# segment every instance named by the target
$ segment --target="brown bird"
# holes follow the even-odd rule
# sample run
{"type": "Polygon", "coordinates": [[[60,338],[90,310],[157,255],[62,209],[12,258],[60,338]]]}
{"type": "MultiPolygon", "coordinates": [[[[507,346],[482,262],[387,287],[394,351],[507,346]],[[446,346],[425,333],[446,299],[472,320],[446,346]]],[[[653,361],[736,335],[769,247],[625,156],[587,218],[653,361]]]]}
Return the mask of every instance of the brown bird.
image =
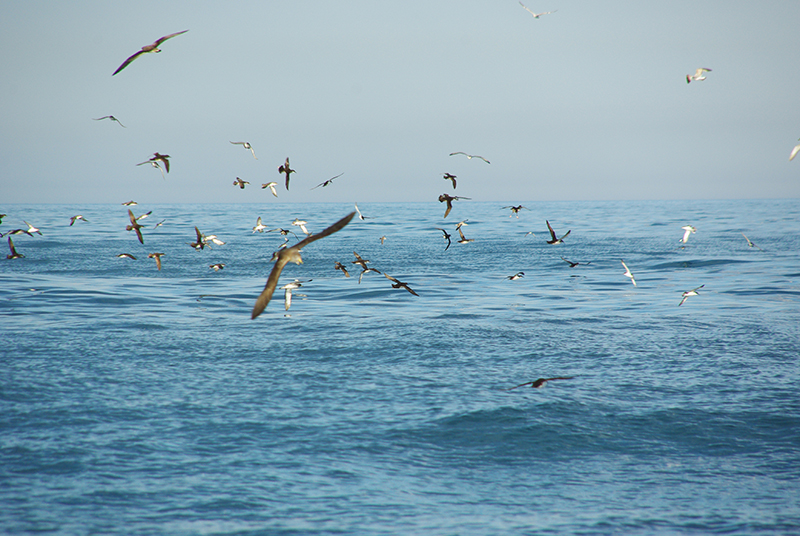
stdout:
{"type": "Polygon", "coordinates": [[[446,218],[450,212],[452,208],[452,201],[462,199],[472,199],[464,197],[456,196],[451,196],[445,193],[438,197],[439,202],[446,202],[447,206],[446,210],[443,217],[446,218]]]}
{"type": "Polygon", "coordinates": [[[158,53],[162,51],[158,47],[165,41],[178,35],[188,32],[188,30],[185,30],[162,37],[150,45],[143,46],[140,50],[125,60],[120,66],[111,76],[115,75],[125,68],[133,61],[141,55],[145,53],[158,53]]]}
{"type": "Polygon", "coordinates": [[[458,177],[449,173],[444,173],[443,175],[443,179],[445,180],[449,180],[452,182],[453,188],[454,189],[456,189],[456,185],[457,183],[456,178],[458,177]]]}
{"type": "Polygon", "coordinates": [[[285,186],[287,190],[289,190],[290,174],[296,171],[290,168],[289,157],[287,157],[284,164],[278,167],[279,173],[285,174],[285,186]]]}
{"type": "Polygon", "coordinates": [[[10,236],[8,238],[8,242],[10,250],[10,253],[11,254],[7,255],[7,259],[12,259],[23,258],[24,256],[16,251],[12,240],[10,236]]]}
{"type": "Polygon", "coordinates": [[[333,180],[344,174],[342,173],[339,174],[323,182],[312,188],[311,189],[311,190],[315,189],[319,187],[325,187],[330,184],[331,184],[333,180]]]}
{"type": "Polygon", "coordinates": [[[93,120],[100,120],[109,119],[114,122],[117,122],[121,127],[126,128],[117,118],[112,115],[108,115],[100,118],[93,118],[93,120]]]}
{"type": "Polygon", "coordinates": [[[360,257],[358,253],[354,251],[355,252],[353,252],[356,258],[357,259],[351,262],[354,264],[358,264],[365,270],[369,268],[365,265],[371,261],[364,259],[360,257]]]}
{"type": "Polygon", "coordinates": [[[203,250],[206,245],[203,235],[195,225],[196,236],[197,238],[196,242],[190,243],[188,244],[197,250],[203,250]]]}
{"type": "Polygon", "coordinates": [[[547,243],[553,245],[557,244],[561,244],[564,238],[566,238],[570,234],[571,230],[568,230],[566,234],[564,234],[561,238],[557,238],[555,231],[553,229],[546,219],[547,226],[551,235],[552,239],[547,241],[547,243]]]}
{"type": "Polygon", "coordinates": [[[238,187],[239,185],[240,189],[244,189],[246,184],[251,184],[247,181],[245,181],[237,177],[235,181],[233,181],[233,185],[238,187]]]}
{"type": "Polygon", "coordinates": [[[135,217],[131,209],[128,209],[129,217],[131,224],[126,226],[126,230],[129,231],[133,230],[135,231],[139,241],[143,244],[143,238],[142,234],[140,230],[143,226],[137,222],[138,218],[135,217]]]}
{"type": "Polygon", "coordinates": [[[519,206],[506,206],[502,208],[505,209],[511,209],[511,213],[513,213],[508,217],[510,217],[515,214],[519,217],[518,214],[521,209],[530,210],[522,205],[517,205],[519,206]]]}
{"type": "Polygon", "coordinates": [[[346,268],[343,264],[336,260],[335,264],[335,268],[336,270],[340,270],[344,273],[345,277],[350,277],[350,275],[346,268]]]}
{"type": "Polygon", "coordinates": [[[170,167],[169,161],[170,155],[163,155],[157,152],[152,157],[146,161],[137,164],[137,166],[143,165],[149,163],[155,167],[159,167],[158,162],[159,160],[163,163],[167,173],[169,173],[170,167]]]}
{"type": "Polygon", "coordinates": [[[396,289],[400,288],[404,288],[410,293],[415,296],[420,296],[409,287],[407,283],[402,282],[391,276],[385,273],[384,274],[386,278],[393,282],[392,287],[396,289]]]}
{"type": "Polygon", "coordinates": [[[288,262],[293,262],[300,265],[302,262],[301,254],[303,247],[317,240],[330,235],[344,228],[352,219],[356,212],[352,212],[319,233],[310,235],[293,246],[281,249],[274,253],[272,258],[275,262],[265,286],[263,290],[257,299],[251,314],[251,319],[254,319],[261,314],[268,304],[277,286],[278,281],[282,271],[288,262]]]}
{"type": "Polygon", "coordinates": [[[161,256],[166,255],[163,253],[150,253],[147,258],[154,258],[156,262],[157,268],[160,272],[162,264],[161,261],[161,256]]]}
{"type": "Polygon", "coordinates": [[[445,247],[445,251],[450,247],[451,243],[451,236],[445,229],[439,228],[435,228],[443,232],[443,236],[444,238],[447,242],[447,246],[445,247]]]}
{"type": "Polygon", "coordinates": [[[552,378],[540,378],[536,380],[528,382],[509,388],[502,390],[511,390],[528,385],[532,388],[543,388],[547,381],[560,380],[566,380],[575,378],[573,377],[554,377],[552,378]]]}

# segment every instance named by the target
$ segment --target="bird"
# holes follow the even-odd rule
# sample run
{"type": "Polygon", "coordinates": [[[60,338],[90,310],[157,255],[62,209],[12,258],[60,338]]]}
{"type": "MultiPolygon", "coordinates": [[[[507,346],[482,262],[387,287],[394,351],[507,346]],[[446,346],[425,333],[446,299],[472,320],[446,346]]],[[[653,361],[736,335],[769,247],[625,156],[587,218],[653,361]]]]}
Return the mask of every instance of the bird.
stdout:
{"type": "Polygon", "coordinates": [[[450,247],[451,243],[451,236],[445,229],[439,228],[435,228],[443,232],[443,237],[447,242],[447,244],[445,248],[445,251],[450,247]]]}
{"type": "Polygon", "coordinates": [[[456,188],[457,181],[456,180],[457,176],[449,173],[444,173],[443,175],[443,179],[446,180],[450,180],[452,183],[453,189],[457,189],[456,188]]]}
{"type": "Polygon", "coordinates": [[[388,238],[384,235],[380,237],[379,238],[379,239],[382,245],[383,245],[385,241],[388,238]]]}
{"type": "Polygon", "coordinates": [[[162,167],[160,166],[158,162],[154,161],[147,161],[137,164],[137,166],[140,166],[146,164],[151,164],[151,166],[158,169],[161,173],[163,178],[165,179],[164,171],[162,167]]]}
{"type": "Polygon", "coordinates": [[[336,260],[334,268],[337,270],[341,270],[344,273],[345,277],[350,277],[350,275],[346,268],[341,262],[337,261],[336,260]]]}
{"type": "Polygon", "coordinates": [[[21,234],[26,234],[30,236],[34,236],[29,231],[21,229],[14,229],[12,230],[7,232],[3,234],[0,234],[0,236],[16,235],[21,234]]]}
{"type": "Polygon", "coordinates": [[[26,221],[22,220],[28,227],[27,231],[26,231],[28,234],[37,233],[41,236],[42,234],[40,230],[32,225],[26,221]]]}
{"type": "Polygon", "coordinates": [[[126,253],[123,253],[116,255],[116,257],[121,258],[128,258],[133,260],[137,260],[136,257],[131,254],[126,253]]]}
{"type": "Polygon", "coordinates": [[[415,296],[420,296],[416,292],[409,287],[407,283],[399,281],[399,280],[385,273],[383,275],[388,279],[393,282],[392,287],[396,289],[403,288],[407,290],[410,293],[415,296]]]}
{"type": "Polygon", "coordinates": [[[150,253],[147,258],[154,258],[157,266],[157,268],[160,272],[162,266],[161,257],[166,254],[162,253],[150,253]]]}
{"type": "Polygon", "coordinates": [[[450,212],[452,208],[452,201],[462,199],[472,199],[464,197],[456,196],[451,196],[443,192],[438,198],[439,202],[446,202],[447,206],[446,210],[443,217],[446,218],[450,212]]]}
{"type": "Polygon", "coordinates": [[[505,279],[511,280],[515,280],[520,279],[526,274],[524,272],[520,271],[515,274],[510,276],[506,276],[505,279]]]}
{"type": "Polygon", "coordinates": [[[165,223],[166,220],[161,220],[161,221],[157,223],[154,227],[155,228],[157,228],[161,226],[165,223]]]}
{"type": "Polygon", "coordinates": [[[135,230],[137,237],[141,244],[143,244],[143,238],[142,234],[140,230],[143,226],[139,224],[131,209],[128,209],[129,218],[131,223],[125,227],[127,231],[135,230]]]}
{"type": "Polygon", "coordinates": [[[754,247],[760,250],[761,251],[763,251],[760,247],[755,244],[742,232],[742,235],[746,240],[749,247],[754,247]]]}
{"type": "Polygon", "coordinates": [[[352,219],[355,215],[355,212],[351,212],[321,232],[307,237],[293,246],[281,249],[274,253],[272,257],[275,263],[270,273],[265,286],[263,290],[257,299],[251,314],[251,319],[254,319],[261,314],[268,304],[277,286],[278,280],[285,266],[289,261],[298,264],[302,263],[301,253],[303,248],[312,242],[330,235],[344,228],[352,219]]]}
{"type": "Polygon", "coordinates": [[[621,260],[622,265],[625,269],[625,273],[623,275],[630,278],[634,286],[637,286],[634,276],[624,261],[625,260],[621,260]]]}
{"type": "Polygon", "coordinates": [[[117,118],[112,115],[108,115],[100,118],[94,118],[92,119],[97,121],[107,119],[117,123],[124,128],[126,128],[117,118]]]}
{"type": "Polygon", "coordinates": [[[77,215],[70,218],[70,226],[72,226],[76,221],[81,220],[82,220],[88,223],[88,219],[87,221],[82,215],[77,215]]]}
{"type": "Polygon", "coordinates": [[[466,219],[456,224],[456,229],[460,229],[463,226],[467,226],[468,224],[467,222],[470,220],[466,219]]]}
{"type": "Polygon", "coordinates": [[[285,174],[285,186],[287,191],[289,190],[290,174],[296,171],[290,168],[289,157],[287,157],[284,164],[278,167],[279,173],[285,174]]]}
{"type": "Polygon", "coordinates": [[[696,233],[696,228],[691,225],[686,225],[681,228],[685,231],[683,237],[678,241],[685,244],[688,240],[690,234],[692,233],[696,233]]]}
{"type": "Polygon", "coordinates": [[[468,154],[464,152],[458,151],[459,152],[454,152],[449,155],[450,156],[459,155],[463,155],[470,159],[476,158],[482,160],[488,164],[490,164],[490,162],[485,158],[481,156],[468,154]]]}
{"type": "Polygon", "coordinates": [[[215,270],[213,271],[218,272],[220,270],[224,269],[225,265],[224,263],[215,263],[217,264],[213,264],[209,265],[209,268],[215,270]]]}
{"type": "Polygon", "coordinates": [[[151,163],[154,167],[158,167],[158,161],[162,162],[167,173],[169,173],[170,169],[170,165],[169,161],[170,155],[163,155],[158,152],[156,152],[153,157],[152,157],[146,161],[137,164],[137,166],[143,165],[149,163],[151,163]]]}
{"type": "Polygon", "coordinates": [[[148,212],[136,217],[137,222],[138,221],[144,219],[146,219],[151,213],[152,215],[152,211],[153,210],[149,211],[148,212]]]}
{"type": "Polygon", "coordinates": [[[686,75],[686,80],[689,84],[692,80],[699,81],[705,80],[704,72],[711,72],[711,69],[707,68],[698,68],[693,75],[686,75]]]}
{"type": "Polygon", "coordinates": [[[302,281],[295,279],[294,281],[287,284],[281,287],[279,287],[285,291],[284,298],[285,310],[288,311],[291,305],[292,297],[292,291],[297,289],[301,287],[303,282],[309,282],[313,280],[302,281]]]}
{"type": "Polygon", "coordinates": [[[203,250],[206,245],[204,238],[202,234],[195,225],[196,237],[196,241],[188,244],[197,250],[203,250]]]}
{"type": "MultiPolygon", "coordinates": [[[[793,160],[800,150],[800,144],[797,144],[792,150],[790,154],[789,161],[793,160]]],[[[798,140],[799,142],[800,140],[800,139],[798,140]]]]}
{"type": "Polygon", "coordinates": [[[262,185],[262,189],[264,189],[269,188],[274,196],[278,198],[278,195],[275,187],[277,184],[275,181],[263,184],[262,185]]]}
{"type": "Polygon", "coordinates": [[[219,239],[218,239],[217,235],[205,235],[204,233],[203,238],[203,243],[210,248],[209,242],[211,242],[218,246],[225,245],[225,242],[219,239]]]}
{"type": "Polygon", "coordinates": [[[559,380],[567,380],[575,378],[573,377],[555,377],[551,378],[540,378],[536,380],[527,382],[504,390],[511,390],[528,385],[532,388],[541,388],[545,386],[546,382],[550,381],[559,380]]]}
{"type": "Polygon", "coordinates": [[[162,37],[150,45],[143,46],[140,50],[125,60],[120,66],[111,76],[114,76],[125,68],[133,61],[141,55],[145,53],[158,53],[162,51],[158,47],[167,40],[178,35],[188,32],[188,30],[178,32],[162,37]]]}
{"type": "Polygon", "coordinates": [[[550,225],[548,220],[546,220],[547,226],[549,230],[552,239],[547,241],[547,243],[553,245],[562,243],[564,238],[565,238],[572,232],[569,229],[566,234],[564,234],[561,238],[557,238],[557,236],[551,225],[550,225]]]}
{"type": "Polygon", "coordinates": [[[239,189],[244,189],[246,184],[251,184],[247,181],[245,181],[237,177],[236,180],[232,181],[234,186],[238,186],[241,188],[239,189]]]}
{"type": "Polygon", "coordinates": [[[331,184],[333,180],[344,174],[342,173],[339,174],[323,182],[312,188],[310,189],[312,190],[321,187],[325,187],[330,184],[331,184]]]}
{"type": "Polygon", "coordinates": [[[312,234],[313,233],[310,233],[306,227],[307,221],[301,220],[297,218],[292,222],[292,225],[300,227],[303,233],[307,235],[308,236],[312,234]]]}
{"type": "Polygon", "coordinates": [[[365,265],[371,261],[362,258],[356,251],[353,252],[356,258],[357,259],[351,262],[354,264],[358,264],[365,270],[369,268],[365,265]]]}
{"type": "Polygon", "coordinates": [[[543,15],[555,13],[557,10],[545,12],[537,13],[534,12],[528,8],[520,1],[519,4],[527,11],[536,19],[541,18],[539,17],[543,15]]]}
{"type": "Polygon", "coordinates": [[[10,254],[7,255],[7,259],[14,259],[23,258],[24,256],[16,251],[12,240],[10,236],[8,238],[8,243],[10,250],[10,254]]]}
{"type": "Polygon", "coordinates": [[[507,206],[502,208],[505,209],[510,209],[512,213],[508,216],[510,217],[515,214],[519,217],[518,214],[521,209],[530,210],[522,205],[518,205],[516,206],[507,206]]]}
{"type": "Polygon", "coordinates": [[[583,263],[579,262],[574,262],[567,259],[562,256],[561,259],[563,260],[570,265],[570,269],[580,265],[588,265],[592,263],[590,262],[583,263]]]}
{"type": "Polygon", "coordinates": [[[256,158],[257,160],[256,154],[255,156],[254,150],[249,142],[235,142],[231,141],[230,144],[235,144],[242,145],[245,149],[250,150],[255,160],[256,158]]]}
{"type": "Polygon", "coordinates": [[[354,206],[358,215],[359,219],[363,221],[363,220],[371,218],[372,217],[363,216],[358,207],[356,202],[354,206]]]}
{"type": "Polygon", "coordinates": [[[0,224],[2,224],[2,222],[3,218],[7,216],[7,214],[0,214],[0,224]]]}
{"type": "Polygon", "coordinates": [[[252,228],[253,232],[258,232],[263,233],[264,229],[268,228],[263,224],[262,219],[259,215],[256,225],[252,228]]]}
{"type": "Polygon", "coordinates": [[[379,270],[371,268],[367,268],[365,267],[359,275],[359,279],[358,282],[360,285],[363,275],[366,273],[371,272],[375,272],[379,274],[381,273],[379,270]]]}
{"type": "Polygon", "coordinates": [[[699,289],[704,287],[704,285],[695,288],[691,290],[683,292],[681,301],[678,306],[684,305],[682,304],[689,298],[687,297],[699,295],[698,291],[699,289]]]}
{"type": "Polygon", "coordinates": [[[461,227],[457,227],[457,230],[461,238],[458,242],[458,243],[463,244],[467,243],[472,242],[475,240],[473,239],[467,239],[461,229],[461,227]]]}
{"type": "Polygon", "coordinates": [[[122,203],[122,206],[133,206],[138,205],[138,203],[132,200],[127,202],[122,203]]]}

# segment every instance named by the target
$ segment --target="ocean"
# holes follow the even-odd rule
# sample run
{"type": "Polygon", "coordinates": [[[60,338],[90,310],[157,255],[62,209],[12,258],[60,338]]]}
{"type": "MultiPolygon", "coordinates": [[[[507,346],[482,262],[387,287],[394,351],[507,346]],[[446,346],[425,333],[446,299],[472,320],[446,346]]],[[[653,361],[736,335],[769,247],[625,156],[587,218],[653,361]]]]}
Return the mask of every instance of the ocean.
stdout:
{"type": "Polygon", "coordinates": [[[517,217],[502,203],[457,200],[448,218],[441,203],[358,203],[365,218],[303,248],[303,265],[287,264],[278,286],[301,279],[288,312],[280,289],[258,319],[249,318],[284,236],[251,231],[259,215],[268,227],[290,229],[289,245],[304,235],[291,221],[299,217],[316,233],[353,210],[353,204],[136,205],[129,208],[142,218],[144,245],[129,231],[127,207],[116,205],[5,205],[1,233],[33,223],[43,234],[11,236],[21,259],[0,260],[0,311],[4,348],[0,362],[0,530],[3,534],[224,535],[763,534],[800,534],[800,199],[712,201],[525,202],[517,217]],[[195,228],[226,243],[194,250],[195,228]],[[570,230],[563,244],[550,245],[546,219],[560,236],[570,230]],[[353,251],[378,271],[359,275],[353,251]],[[384,272],[409,285],[419,296],[391,286],[384,272]],[[556,376],[541,389],[518,384],[556,376]],[[462,231],[471,242],[461,244],[454,224],[466,219],[462,231]],[[148,253],[163,252],[161,271],[148,253]],[[681,306],[682,293],[704,285],[681,306]],[[684,224],[697,228],[683,244],[684,224]],[[624,276],[623,258],[638,284],[624,276]],[[439,227],[453,236],[449,249],[439,227]],[[339,260],[352,277],[333,268],[339,260]]]}

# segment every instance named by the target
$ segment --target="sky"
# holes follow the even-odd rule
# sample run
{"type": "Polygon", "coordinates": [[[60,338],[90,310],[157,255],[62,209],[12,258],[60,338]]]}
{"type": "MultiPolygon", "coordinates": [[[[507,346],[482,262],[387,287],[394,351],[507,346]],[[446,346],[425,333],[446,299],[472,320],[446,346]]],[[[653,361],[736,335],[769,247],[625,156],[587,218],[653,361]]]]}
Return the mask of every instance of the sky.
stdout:
{"type": "Polygon", "coordinates": [[[642,200],[800,198],[800,159],[787,160],[800,135],[800,75],[795,56],[800,50],[800,1],[678,1],[674,2],[523,0],[532,11],[556,11],[536,19],[515,0],[191,1],[25,1],[0,1],[0,203],[181,203],[428,202],[445,192],[479,201],[642,200]],[[128,56],[166,34],[190,30],[163,43],[159,54],[143,54],[117,75],[111,75],[128,56]],[[166,179],[151,165],[136,166],[157,152],[170,155],[171,169],[166,179]],[[277,169],[288,156],[295,171],[288,192],[277,169]],[[685,77],[699,67],[711,68],[706,80],[687,84],[685,77]],[[449,155],[457,150],[486,157],[491,163],[449,155]],[[258,159],[230,141],[250,141],[258,159]],[[277,180],[278,199],[260,185],[277,180]],[[94,119],[112,114],[126,126],[94,119]],[[232,185],[237,176],[251,183],[243,190],[232,185]],[[443,173],[459,177],[455,192],[443,173]],[[311,188],[340,173],[340,177],[325,187],[311,188]]]}

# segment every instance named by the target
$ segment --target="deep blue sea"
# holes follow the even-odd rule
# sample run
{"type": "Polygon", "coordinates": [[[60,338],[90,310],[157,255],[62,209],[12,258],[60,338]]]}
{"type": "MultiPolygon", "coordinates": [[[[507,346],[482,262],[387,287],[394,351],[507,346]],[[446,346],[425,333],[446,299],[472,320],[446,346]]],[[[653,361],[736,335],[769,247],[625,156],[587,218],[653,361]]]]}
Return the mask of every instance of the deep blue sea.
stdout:
{"type": "Polygon", "coordinates": [[[21,259],[0,260],[0,322],[4,340],[0,365],[0,531],[4,534],[202,535],[343,534],[347,535],[646,534],[800,534],[800,200],[625,202],[524,202],[517,219],[503,204],[459,200],[445,220],[443,203],[358,203],[367,220],[354,219],[344,230],[306,246],[302,265],[288,264],[279,283],[304,280],[287,312],[279,289],[261,317],[249,319],[283,236],[251,231],[260,215],[267,227],[300,230],[290,223],[300,217],[316,233],[354,209],[352,204],[136,205],[133,213],[153,212],[143,223],[144,246],[127,230],[127,207],[116,205],[4,205],[0,233],[34,224],[43,234],[12,236],[21,259]],[[353,251],[418,292],[416,297],[372,271],[359,283],[353,251]],[[194,227],[227,243],[196,251],[194,227]],[[562,245],[548,245],[547,219],[559,235],[572,230],[562,245]],[[542,389],[510,386],[548,377],[574,377],[547,382],[542,389]],[[459,245],[455,223],[467,219],[464,234],[475,241],[459,245]],[[687,224],[697,227],[686,243],[678,243],[687,224]],[[683,292],[701,286],[698,294],[679,306],[683,292]],[[622,258],[631,269],[638,287],[623,275],[622,258]],[[163,252],[161,272],[147,254],[163,252]],[[349,267],[351,278],[334,269],[336,260],[349,267]],[[450,249],[437,226],[452,234],[450,249]],[[68,223],[78,213],[89,222],[68,223]],[[561,257],[584,264],[571,268],[561,257]],[[760,248],[749,247],[742,232],[760,248]]]}

